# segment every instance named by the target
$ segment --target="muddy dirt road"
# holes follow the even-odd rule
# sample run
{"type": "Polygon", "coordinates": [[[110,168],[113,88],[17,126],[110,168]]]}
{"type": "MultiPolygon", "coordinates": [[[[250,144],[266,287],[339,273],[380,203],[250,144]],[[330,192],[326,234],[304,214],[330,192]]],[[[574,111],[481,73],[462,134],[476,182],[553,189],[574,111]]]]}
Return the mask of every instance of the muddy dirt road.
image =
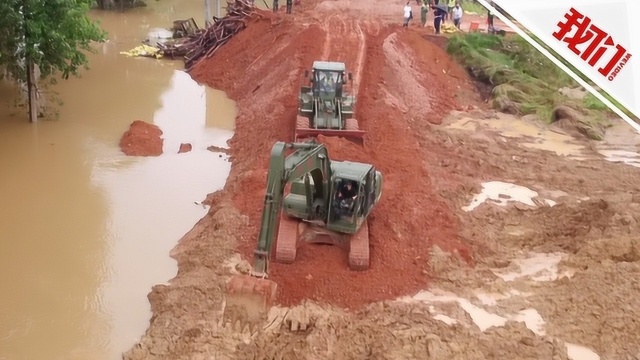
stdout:
{"type": "Polygon", "coordinates": [[[441,48],[411,30],[400,29],[402,3],[354,0],[350,1],[306,1],[293,16],[260,14],[215,56],[192,71],[193,78],[226,91],[238,104],[237,130],[229,145],[233,166],[225,189],[208,197],[210,212],[184,237],[170,255],[178,261],[179,274],[166,285],[155,286],[149,297],[155,317],[141,342],[126,354],[125,359],[463,359],[593,359],[633,359],[640,351],[638,315],[640,304],[632,300],[640,288],[636,279],[640,270],[637,233],[640,216],[640,168],[606,161],[587,140],[562,135],[559,145],[576,151],[576,158],[560,156],[541,145],[535,137],[544,131],[520,134],[491,124],[517,124],[520,119],[505,120],[485,108],[466,72],[448,58],[441,48]],[[257,237],[269,154],[274,141],[293,139],[298,92],[305,68],[322,59],[344,61],[354,74],[357,102],[356,116],[367,135],[364,149],[337,138],[323,138],[333,159],[371,162],[385,174],[383,198],[370,219],[372,269],[361,274],[348,271],[344,254],[334,247],[301,247],[294,265],[272,264],[272,279],[279,283],[278,303],[261,330],[253,334],[220,325],[224,285],[231,273],[246,272],[257,237]]]}

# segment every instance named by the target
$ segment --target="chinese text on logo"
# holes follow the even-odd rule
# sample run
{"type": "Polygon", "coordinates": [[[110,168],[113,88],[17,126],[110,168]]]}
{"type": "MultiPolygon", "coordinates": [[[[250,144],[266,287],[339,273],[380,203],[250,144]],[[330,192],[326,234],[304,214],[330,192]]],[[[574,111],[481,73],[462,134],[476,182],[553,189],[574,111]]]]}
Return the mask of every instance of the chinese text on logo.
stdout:
{"type": "Polygon", "coordinates": [[[552,34],[557,39],[566,43],[568,48],[593,68],[601,59],[605,59],[602,67],[598,68],[598,72],[604,76],[610,81],[613,81],[632,56],[623,46],[615,42],[611,35],[593,23],[589,17],[582,14],[572,7],[564,16],[565,22],[558,22],[558,30],[552,34]],[[577,45],[588,44],[580,50],[577,45]],[[575,29],[575,32],[571,35],[567,35],[575,29]]]}

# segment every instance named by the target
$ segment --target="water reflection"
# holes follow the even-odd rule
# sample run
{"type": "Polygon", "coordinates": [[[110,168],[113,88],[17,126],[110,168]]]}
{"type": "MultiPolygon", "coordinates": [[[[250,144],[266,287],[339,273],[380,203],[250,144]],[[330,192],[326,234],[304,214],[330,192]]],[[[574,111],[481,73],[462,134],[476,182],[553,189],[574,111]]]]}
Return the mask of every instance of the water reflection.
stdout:
{"type": "Polygon", "coordinates": [[[226,140],[230,139],[235,123],[235,107],[232,101],[228,99],[224,92],[207,88],[194,82],[188,74],[182,71],[175,71],[171,80],[171,88],[162,95],[161,99],[166,105],[155,114],[154,123],[162,129],[164,141],[163,149],[164,153],[177,153],[181,143],[191,143],[194,149],[205,149],[214,141],[222,147],[226,147],[226,140]]]}

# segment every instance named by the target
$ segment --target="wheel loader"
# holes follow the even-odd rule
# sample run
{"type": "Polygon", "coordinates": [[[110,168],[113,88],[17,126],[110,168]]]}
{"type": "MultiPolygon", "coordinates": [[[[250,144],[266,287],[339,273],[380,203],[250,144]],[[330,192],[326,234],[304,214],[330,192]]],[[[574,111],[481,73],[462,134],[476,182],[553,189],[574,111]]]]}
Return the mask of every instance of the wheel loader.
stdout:
{"type": "Polygon", "coordinates": [[[359,129],[358,121],[353,117],[355,105],[355,98],[347,88],[347,84],[352,81],[352,74],[346,72],[346,67],[344,63],[338,62],[314,61],[311,72],[305,70],[305,79],[309,81],[309,85],[300,87],[299,103],[295,134],[295,142],[305,138],[315,137],[321,134],[325,136],[340,136],[361,143],[366,133],[359,129]]]}
{"type": "Polygon", "coordinates": [[[348,265],[351,270],[361,271],[369,268],[369,240],[367,218],[380,199],[383,179],[382,175],[373,165],[347,161],[331,161],[326,147],[312,139],[308,142],[298,143],[276,142],[272,148],[260,230],[252,270],[249,275],[239,275],[232,278],[228,284],[226,302],[223,317],[224,323],[239,323],[243,327],[248,324],[256,324],[270,308],[276,294],[277,284],[268,279],[272,251],[275,245],[274,260],[283,263],[291,263],[295,261],[298,245],[304,242],[338,245],[348,252],[348,265]],[[294,151],[286,157],[285,152],[294,151]]]}

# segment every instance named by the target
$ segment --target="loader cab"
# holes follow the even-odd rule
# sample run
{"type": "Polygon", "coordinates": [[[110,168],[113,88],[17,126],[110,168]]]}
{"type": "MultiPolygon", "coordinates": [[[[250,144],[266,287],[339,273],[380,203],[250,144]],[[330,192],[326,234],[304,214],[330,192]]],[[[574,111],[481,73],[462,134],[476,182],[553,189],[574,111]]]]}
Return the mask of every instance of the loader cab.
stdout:
{"type": "Polygon", "coordinates": [[[337,97],[340,98],[342,94],[343,85],[347,83],[347,79],[352,80],[352,75],[346,73],[345,63],[333,62],[315,61],[311,73],[305,72],[305,76],[310,79],[314,96],[319,96],[325,100],[332,100],[337,97]]]}

